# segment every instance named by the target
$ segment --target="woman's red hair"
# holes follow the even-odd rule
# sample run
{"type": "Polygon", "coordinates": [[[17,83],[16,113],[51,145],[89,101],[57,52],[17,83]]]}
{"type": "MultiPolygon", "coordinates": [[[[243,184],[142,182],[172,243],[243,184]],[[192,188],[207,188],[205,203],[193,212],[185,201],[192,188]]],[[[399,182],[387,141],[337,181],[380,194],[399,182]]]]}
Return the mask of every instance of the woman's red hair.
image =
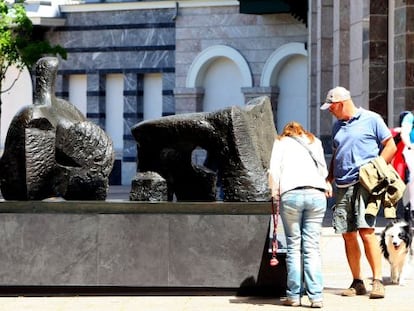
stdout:
{"type": "Polygon", "coordinates": [[[315,140],[315,136],[311,133],[305,130],[301,124],[295,121],[290,121],[292,122],[287,123],[284,128],[282,133],[278,136],[278,140],[284,137],[298,136],[302,136],[303,135],[307,136],[311,143],[315,140]]]}

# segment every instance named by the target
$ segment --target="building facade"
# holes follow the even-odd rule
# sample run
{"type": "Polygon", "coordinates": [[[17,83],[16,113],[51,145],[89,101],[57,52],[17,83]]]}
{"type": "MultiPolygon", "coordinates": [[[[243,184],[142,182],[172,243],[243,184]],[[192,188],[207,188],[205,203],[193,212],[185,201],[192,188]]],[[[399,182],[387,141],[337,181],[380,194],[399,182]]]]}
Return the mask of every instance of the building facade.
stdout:
{"type": "Polygon", "coordinates": [[[129,128],[143,120],[174,114],[215,110],[234,105],[244,105],[250,98],[265,95],[271,97],[277,130],[281,129],[286,122],[293,120],[299,121],[323,140],[326,152],[330,154],[330,133],[333,120],[329,113],[320,111],[319,106],[329,89],[337,85],[342,85],[350,89],[356,104],[380,113],[391,127],[397,121],[400,110],[413,109],[414,84],[412,27],[414,23],[414,8],[412,1],[363,0],[359,1],[344,0],[264,1],[241,0],[124,1],[51,1],[49,8],[44,1],[30,1],[33,22],[51,43],[60,44],[68,50],[68,59],[61,61],[55,95],[69,100],[83,111],[87,117],[103,127],[113,139],[117,157],[113,182],[128,185],[135,174],[137,148],[129,128]]]}

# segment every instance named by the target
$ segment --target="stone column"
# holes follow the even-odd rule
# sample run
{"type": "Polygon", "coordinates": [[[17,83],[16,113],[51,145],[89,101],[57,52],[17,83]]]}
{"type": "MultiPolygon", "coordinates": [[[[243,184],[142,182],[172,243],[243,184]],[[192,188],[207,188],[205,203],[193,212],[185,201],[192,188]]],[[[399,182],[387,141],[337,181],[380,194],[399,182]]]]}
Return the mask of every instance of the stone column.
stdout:
{"type": "Polygon", "coordinates": [[[101,81],[102,76],[98,73],[94,74],[88,74],[87,77],[87,118],[95,123],[99,125],[105,130],[105,118],[103,114],[105,110],[105,93],[102,88],[102,84],[105,85],[105,81],[101,81]]]}
{"type": "Polygon", "coordinates": [[[277,113],[277,103],[279,92],[279,88],[277,87],[242,87],[242,93],[244,94],[245,102],[246,103],[252,99],[258,97],[263,96],[267,96],[271,99],[270,100],[272,107],[272,111],[275,119],[276,119],[277,113]]]}
{"type": "Polygon", "coordinates": [[[176,114],[199,112],[203,111],[204,88],[198,87],[192,88],[188,88],[183,87],[183,88],[174,88],[175,103],[176,105],[175,110],[176,114]]]}
{"type": "Polygon", "coordinates": [[[390,67],[390,70],[394,70],[394,88],[395,112],[398,113],[397,110],[401,111],[406,110],[414,110],[414,61],[412,56],[414,49],[414,34],[411,29],[414,29],[414,7],[405,1],[395,1],[395,13],[394,21],[395,19],[394,40],[395,44],[394,53],[394,60],[393,67],[390,67]]]}
{"type": "Polygon", "coordinates": [[[369,109],[379,113],[387,122],[388,114],[387,97],[388,89],[388,1],[378,0],[371,0],[370,2],[369,29],[368,42],[364,43],[364,48],[368,51],[363,55],[369,55],[368,64],[369,62],[369,109]]]}
{"type": "Polygon", "coordinates": [[[131,128],[143,120],[143,94],[142,75],[135,73],[126,73],[124,76],[124,120],[125,128],[123,144],[124,144],[122,160],[122,184],[129,184],[134,177],[136,172],[136,168],[137,144],[130,131],[131,128]]]}

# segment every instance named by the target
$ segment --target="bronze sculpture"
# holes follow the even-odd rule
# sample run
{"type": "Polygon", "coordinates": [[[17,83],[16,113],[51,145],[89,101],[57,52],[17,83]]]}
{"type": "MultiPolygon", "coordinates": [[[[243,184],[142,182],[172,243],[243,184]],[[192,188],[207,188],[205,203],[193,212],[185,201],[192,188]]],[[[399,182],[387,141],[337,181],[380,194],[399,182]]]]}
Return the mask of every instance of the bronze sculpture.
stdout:
{"type": "MultiPolygon", "coordinates": [[[[152,200],[144,193],[140,193],[140,188],[143,184],[142,179],[143,172],[155,172],[165,179],[167,186],[167,198],[171,201],[175,196],[178,201],[214,201],[218,198],[227,201],[268,201],[271,197],[268,189],[267,172],[272,148],[276,133],[270,101],[268,97],[259,97],[250,101],[247,105],[242,107],[234,106],[210,113],[205,112],[184,114],[164,117],[154,120],[143,121],[134,126],[131,131],[137,143],[138,153],[136,187],[132,187],[130,197],[137,201],[152,200]],[[192,152],[199,147],[207,152],[206,160],[201,166],[192,162],[192,152]]],[[[159,182],[153,184],[159,186],[159,182]]]]}
{"type": "Polygon", "coordinates": [[[105,200],[108,189],[108,177],[112,169],[114,161],[114,152],[112,142],[105,132],[97,125],[87,120],[77,108],[67,101],[56,97],[54,85],[59,63],[58,59],[54,57],[43,57],[36,64],[36,80],[34,100],[33,105],[25,107],[15,115],[10,125],[6,139],[4,152],[0,162],[0,186],[3,197],[7,200],[41,200],[46,198],[58,196],[68,200],[105,200]]]}

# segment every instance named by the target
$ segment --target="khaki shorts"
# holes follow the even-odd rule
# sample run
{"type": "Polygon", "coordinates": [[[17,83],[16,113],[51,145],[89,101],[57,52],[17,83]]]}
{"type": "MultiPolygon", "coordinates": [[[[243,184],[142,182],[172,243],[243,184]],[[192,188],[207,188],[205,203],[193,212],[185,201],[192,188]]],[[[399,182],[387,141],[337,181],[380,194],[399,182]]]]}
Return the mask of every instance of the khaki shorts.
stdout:
{"type": "Polygon", "coordinates": [[[335,233],[339,233],[354,232],[362,228],[375,228],[376,222],[376,218],[370,215],[365,218],[365,210],[370,193],[359,183],[345,188],[336,188],[336,192],[335,196],[336,200],[336,204],[333,210],[333,219],[332,224],[335,230],[335,233]]]}

